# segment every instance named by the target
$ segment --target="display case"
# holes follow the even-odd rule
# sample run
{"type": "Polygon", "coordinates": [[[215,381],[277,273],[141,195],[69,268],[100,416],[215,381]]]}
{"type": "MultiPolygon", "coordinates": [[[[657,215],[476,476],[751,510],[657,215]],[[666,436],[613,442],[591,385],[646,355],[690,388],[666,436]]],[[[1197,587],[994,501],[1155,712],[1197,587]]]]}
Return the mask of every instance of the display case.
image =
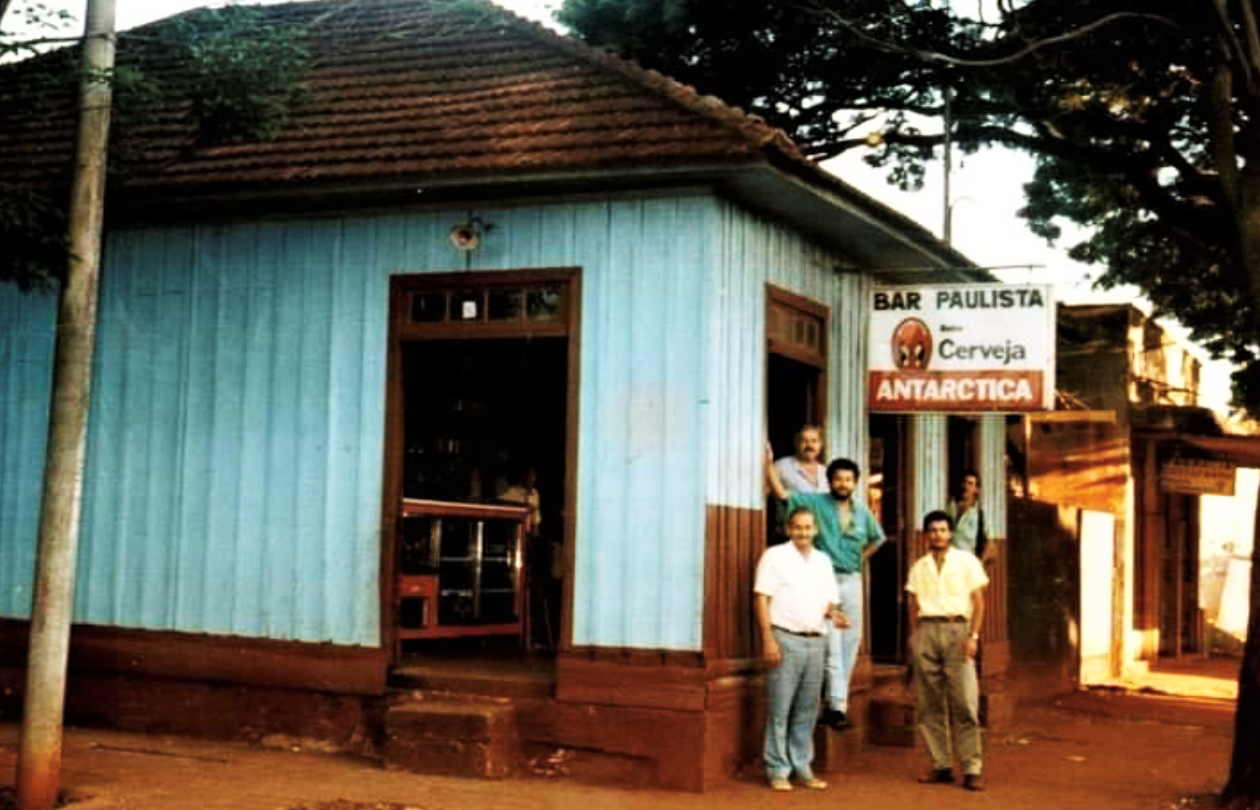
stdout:
{"type": "Polygon", "coordinates": [[[399,645],[410,639],[498,635],[525,635],[526,584],[523,565],[529,510],[521,506],[410,499],[403,499],[400,512],[397,596],[399,645]]]}

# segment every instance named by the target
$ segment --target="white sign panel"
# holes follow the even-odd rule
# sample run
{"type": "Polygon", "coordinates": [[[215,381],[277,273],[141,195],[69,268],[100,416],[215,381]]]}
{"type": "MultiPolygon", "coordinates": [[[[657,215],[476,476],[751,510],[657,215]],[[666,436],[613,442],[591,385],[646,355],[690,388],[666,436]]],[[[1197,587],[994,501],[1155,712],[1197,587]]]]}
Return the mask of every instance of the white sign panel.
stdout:
{"type": "Polygon", "coordinates": [[[1055,348],[1055,305],[1051,285],[951,284],[947,285],[878,287],[871,294],[868,376],[868,406],[871,411],[920,412],[1023,412],[1053,409],[1055,348]]]}

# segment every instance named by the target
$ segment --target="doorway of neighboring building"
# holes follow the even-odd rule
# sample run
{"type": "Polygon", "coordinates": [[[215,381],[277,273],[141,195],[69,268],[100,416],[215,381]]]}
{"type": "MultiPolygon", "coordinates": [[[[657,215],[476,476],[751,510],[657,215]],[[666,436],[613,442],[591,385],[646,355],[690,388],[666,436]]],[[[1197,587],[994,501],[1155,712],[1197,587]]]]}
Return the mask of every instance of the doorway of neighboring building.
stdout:
{"type": "MultiPolygon", "coordinates": [[[[795,436],[806,425],[817,426],[825,439],[826,387],[827,308],[816,302],[771,286],[767,290],[767,353],[766,382],[767,438],[777,458],[795,453],[795,436]]],[[[786,541],[778,525],[779,509],[771,495],[766,508],[768,545],[786,541]]],[[[825,442],[821,461],[825,465],[829,459],[825,442]]]]}
{"type": "Polygon", "coordinates": [[[1164,492],[1163,532],[1166,540],[1161,551],[1159,565],[1160,586],[1159,623],[1160,656],[1179,658],[1184,654],[1201,652],[1203,648],[1203,624],[1199,601],[1199,497],[1170,492],[1164,492]]]}
{"type": "Polygon", "coordinates": [[[574,317],[576,276],[571,272],[405,276],[394,279],[388,429],[386,574],[389,583],[386,610],[397,659],[411,659],[462,650],[555,650],[563,643],[565,618],[563,604],[572,543],[571,500],[576,398],[574,383],[576,357],[569,333],[574,317]]]}

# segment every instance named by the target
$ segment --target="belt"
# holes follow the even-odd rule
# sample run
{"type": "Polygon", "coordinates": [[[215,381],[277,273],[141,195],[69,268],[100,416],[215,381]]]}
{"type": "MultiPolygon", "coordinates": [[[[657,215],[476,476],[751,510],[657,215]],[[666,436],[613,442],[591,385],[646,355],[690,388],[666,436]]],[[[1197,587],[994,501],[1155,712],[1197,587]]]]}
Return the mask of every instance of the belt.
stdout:
{"type": "Polygon", "coordinates": [[[921,623],[963,623],[968,621],[967,617],[959,615],[953,615],[949,616],[919,616],[917,620],[921,623]]]}
{"type": "Polygon", "coordinates": [[[820,638],[824,636],[824,633],[820,632],[802,632],[792,631],[779,626],[771,626],[775,630],[790,635],[805,638],[820,638]]]}

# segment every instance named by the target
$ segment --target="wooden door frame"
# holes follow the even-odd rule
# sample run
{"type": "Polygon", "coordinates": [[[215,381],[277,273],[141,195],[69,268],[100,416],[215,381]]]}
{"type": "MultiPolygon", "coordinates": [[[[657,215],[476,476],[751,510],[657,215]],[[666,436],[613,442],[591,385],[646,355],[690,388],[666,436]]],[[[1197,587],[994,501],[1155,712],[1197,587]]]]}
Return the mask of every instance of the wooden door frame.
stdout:
{"type": "Polygon", "coordinates": [[[831,446],[827,439],[827,426],[830,422],[828,410],[829,364],[829,353],[831,341],[831,330],[830,307],[814,300],[767,283],[766,287],[765,320],[765,351],[763,357],[763,393],[767,408],[764,417],[768,427],[769,381],[770,355],[777,355],[816,369],[818,373],[818,384],[816,388],[814,407],[818,417],[815,422],[821,430],[825,448],[831,446]],[[817,353],[804,350],[799,346],[777,339],[771,330],[771,312],[776,306],[819,321],[821,350],[817,353]]]}
{"type": "Polygon", "coordinates": [[[404,425],[402,344],[430,340],[499,339],[527,339],[541,337],[562,337],[567,339],[564,500],[561,512],[566,575],[562,582],[559,651],[567,650],[571,645],[572,586],[575,556],[578,432],[579,428],[581,269],[575,267],[516,270],[397,274],[390,277],[386,386],[383,493],[381,512],[381,555],[379,573],[380,638],[382,646],[391,651],[389,660],[393,663],[397,637],[397,596],[398,513],[402,495],[402,474],[404,425]],[[409,322],[407,306],[411,294],[419,290],[467,290],[500,287],[540,285],[549,283],[562,285],[568,290],[559,320],[543,324],[484,324],[442,323],[418,324],[409,322]]]}

